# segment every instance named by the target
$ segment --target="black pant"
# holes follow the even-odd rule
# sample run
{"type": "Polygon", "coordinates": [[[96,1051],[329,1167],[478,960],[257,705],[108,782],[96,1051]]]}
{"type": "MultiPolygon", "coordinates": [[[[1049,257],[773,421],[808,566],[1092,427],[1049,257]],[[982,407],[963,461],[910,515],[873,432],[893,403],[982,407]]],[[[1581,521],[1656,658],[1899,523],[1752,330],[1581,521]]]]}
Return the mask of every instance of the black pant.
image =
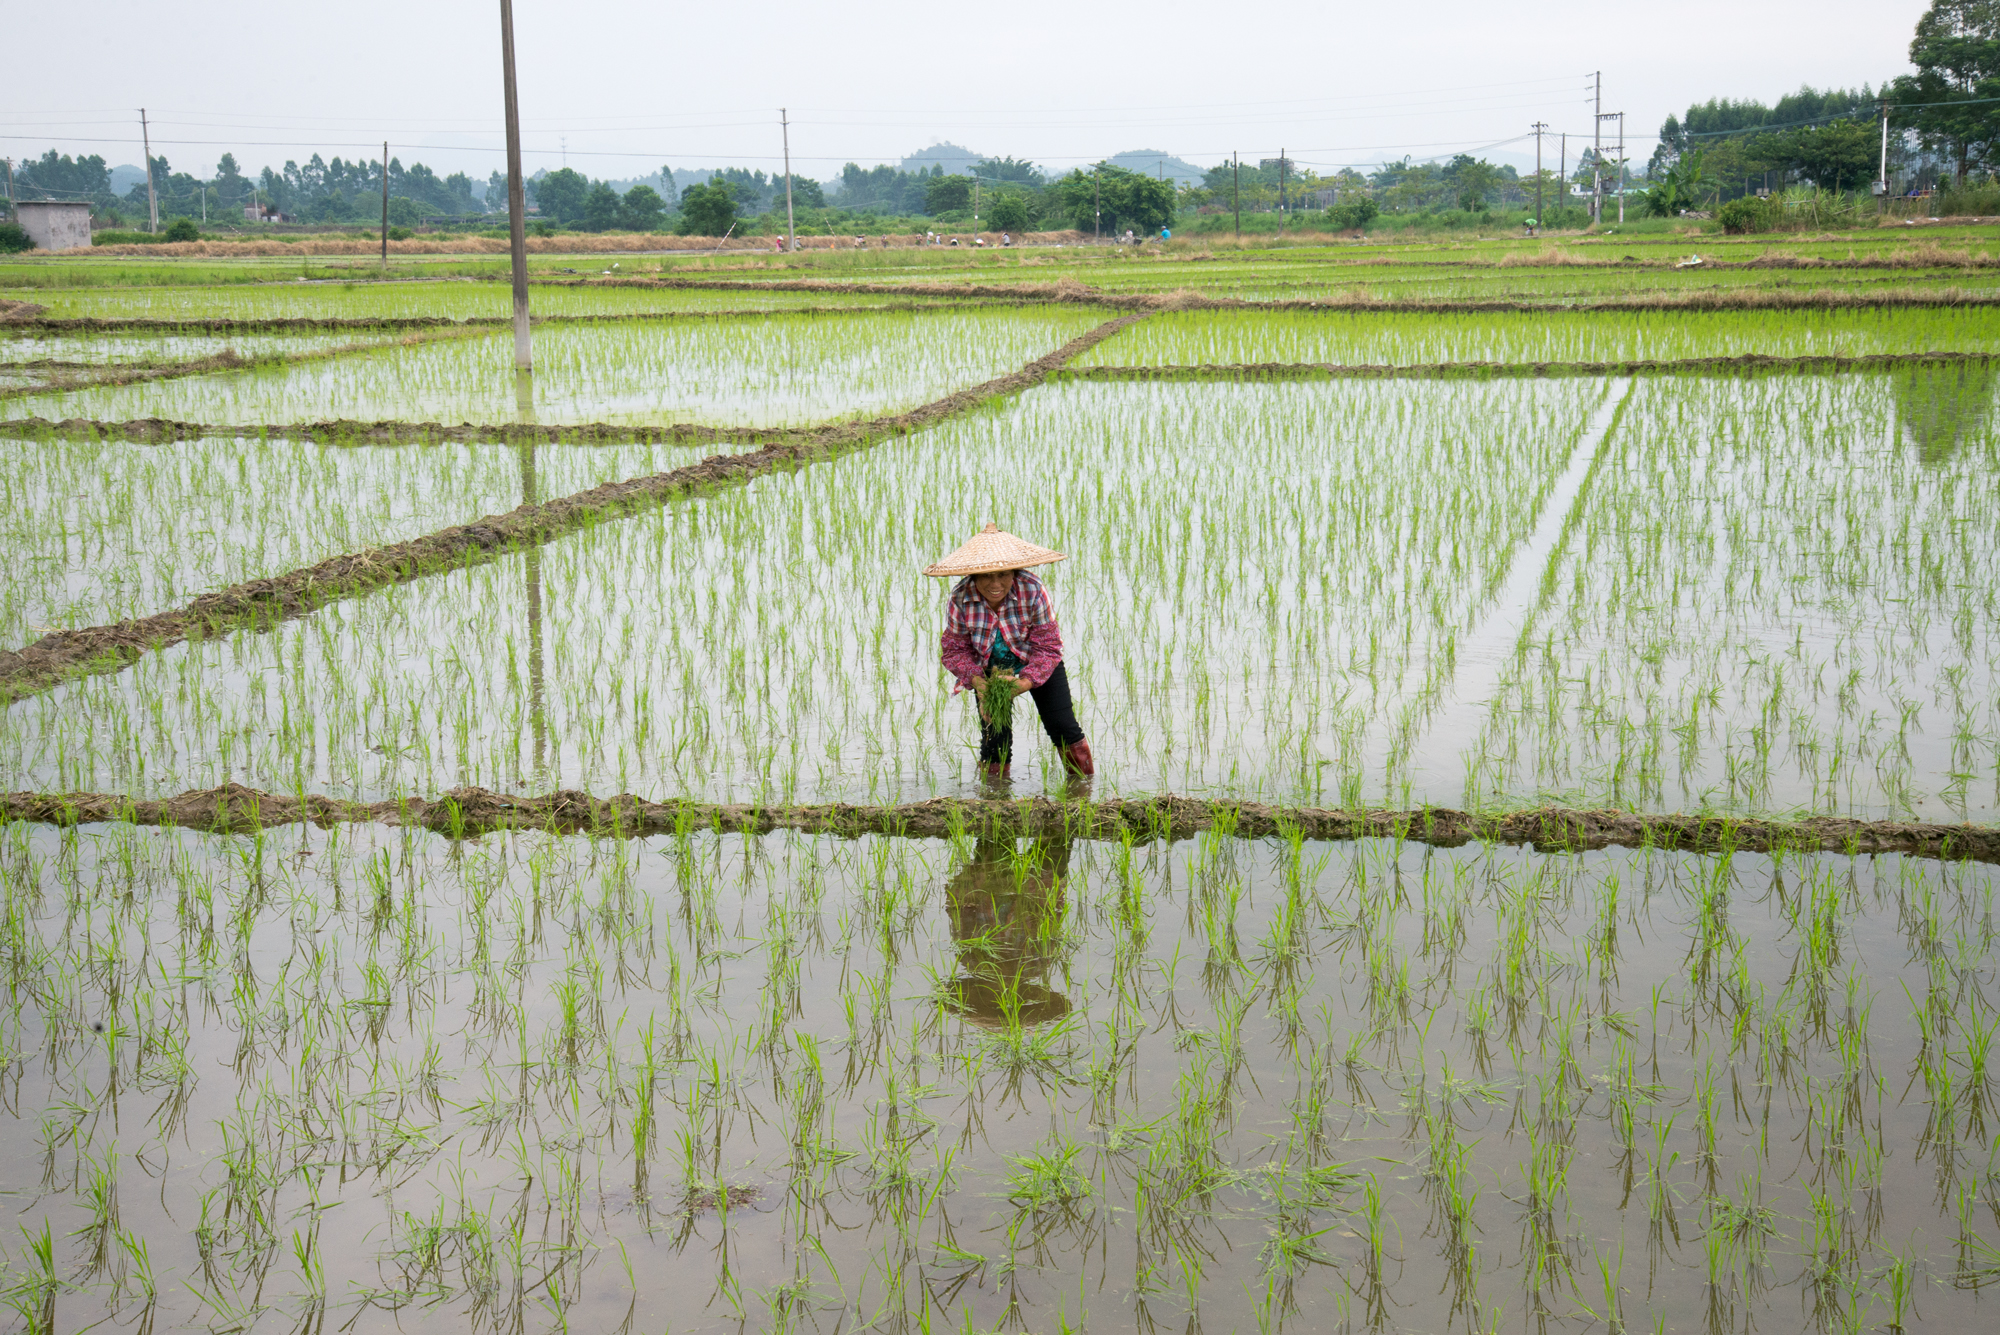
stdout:
{"type": "MultiPolygon", "coordinates": [[[[1036,706],[1043,726],[1053,744],[1059,748],[1083,740],[1085,733],[1075,718],[1065,665],[1060,664],[1042,685],[1031,688],[1030,694],[1036,706]]],[[[980,756],[982,763],[1010,762],[1013,742],[1012,727],[995,728],[982,718],[980,756]]]]}

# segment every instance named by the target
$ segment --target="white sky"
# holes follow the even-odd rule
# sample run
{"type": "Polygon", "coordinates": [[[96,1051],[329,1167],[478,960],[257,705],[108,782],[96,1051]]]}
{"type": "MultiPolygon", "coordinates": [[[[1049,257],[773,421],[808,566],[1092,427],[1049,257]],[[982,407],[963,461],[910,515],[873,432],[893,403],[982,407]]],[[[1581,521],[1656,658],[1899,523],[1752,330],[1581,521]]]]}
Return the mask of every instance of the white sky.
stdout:
{"type": "MultiPolygon", "coordinates": [[[[777,106],[790,107],[794,172],[830,180],[848,159],[872,166],[943,140],[1061,170],[1127,149],[1161,149],[1206,167],[1238,150],[1248,159],[1288,154],[1318,171],[1462,151],[1531,164],[1534,141],[1518,139],[1536,119],[1570,135],[1571,155],[1590,132],[1589,73],[1602,68],[1606,111],[1626,110],[1628,155],[1643,164],[1662,117],[1711,96],[1774,98],[1799,86],[1873,85],[1906,71],[1909,37],[1928,0],[1688,0],[1672,5],[1435,0],[1413,5],[1165,0],[1105,5],[807,2],[662,7],[619,0],[517,0],[515,14],[527,170],[567,165],[606,178],[734,165],[775,170],[781,158],[777,106]]],[[[11,55],[0,97],[0,156],[100,152],[111,165],[140,162],[137,104],[152,115],[155,152],[202,176],[230,149],[249,171],[311,155],[373,156],[386,137],[396,157],[484,177],[504,164],[497,0],[344,0],[328,6],[221,0],[165,7],[156,0],[96,0],[84,9],[19,3],[0,21],[11,55]]]]}

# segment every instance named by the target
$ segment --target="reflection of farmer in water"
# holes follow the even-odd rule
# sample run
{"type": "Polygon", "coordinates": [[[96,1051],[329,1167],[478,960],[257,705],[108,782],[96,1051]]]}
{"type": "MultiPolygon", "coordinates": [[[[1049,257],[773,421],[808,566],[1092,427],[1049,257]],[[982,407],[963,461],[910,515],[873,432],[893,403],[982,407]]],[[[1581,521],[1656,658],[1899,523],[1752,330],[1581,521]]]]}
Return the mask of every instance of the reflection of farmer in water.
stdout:
{"type": "Polygon", "coordinates": [[[1067,839],[1036,840],[1018,854],[1011,839],[980,839],[973,857],[946,886],[947,907],[960,970],[951,987],[960,1013],[974,1023],[994,1027],[1037,1024],[1061,1018],[1071,1010],[1068,999],[1048,985],[1049,970],[1057,963],[1070,845],[1067,839]]]}

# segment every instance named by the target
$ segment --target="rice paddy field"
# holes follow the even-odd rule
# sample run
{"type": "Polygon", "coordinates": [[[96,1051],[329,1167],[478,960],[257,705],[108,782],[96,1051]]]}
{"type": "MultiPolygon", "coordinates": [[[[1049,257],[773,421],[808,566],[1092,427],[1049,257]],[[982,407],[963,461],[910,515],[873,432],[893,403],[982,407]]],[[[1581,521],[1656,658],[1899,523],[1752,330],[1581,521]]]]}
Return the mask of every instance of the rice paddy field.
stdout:
{"type": "Polygon", "coordinates": [[[248,264],[34,260],[0,265],[0,295],[47,307],[0,332],[0,1201],[0,1332],[337,1331],[1960,1331],[1986,1328],[2000,1279],[2000,978],[1992,909],[2000,865],[2000,476],[1985,228],[1954,228],[1949,250],[1890,229],[1826,239],[1605,238],[1406,245],[1384,266],[1341,246],[1146,259],[1080,251],[675,262],[717,287],[535,286],[537,370],[517,381],[505,330],[408,326],[505,315],[506,289],[435,260],[384,280],[280,281],[248,264]],[[1096,775],[1068,776],[1021,702],[1011,780],[978,775],[976,710],[937,667],[945,585],[919,572],[988,521],[1068,554],[1046,577],[1096,775]],[[1376,306],[1190,308],[1186,295],[1287,298],[1366,287],[1376,306]],[[1658,262],[1715,240],[1716,258],[1852,262],[1852,267],[1675,271],[1658,262]],[[1545,311],[1399,308],[1404,299],[1539,301],[1545,311]],[[1055,281],[1003,303],[953,286],[1055,281]],[[1757,355],[1756,368],[1626,367],[1757,355]],[[250,367],[182,368],[229,350],[250,367]]]}

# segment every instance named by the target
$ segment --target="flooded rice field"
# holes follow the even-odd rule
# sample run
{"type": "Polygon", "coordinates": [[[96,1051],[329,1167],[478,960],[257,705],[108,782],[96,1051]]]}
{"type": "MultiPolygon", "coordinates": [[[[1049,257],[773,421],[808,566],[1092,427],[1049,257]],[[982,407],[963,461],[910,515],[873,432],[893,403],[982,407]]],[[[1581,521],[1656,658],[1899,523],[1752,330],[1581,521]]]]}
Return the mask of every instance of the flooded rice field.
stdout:
{"type": "MultiPolygon", "coordinates": [[[[1989,820],[2000,807],[1996,646],[1994,432],[1976,413],[1938,427],[1939,382],[1870,376],[1467,382],[1425,380],[1269,385],[1053,384],[841,459],[653,509],[490,562],[344,602],[263,633],[179,646],[15,704],[0,723],[0,763],[28,786],[166,795],[225,782],[370,800],[473,784],[505,792],[562,787],[761,802],[898,801],[975,791],[971,704],[948,695],[935,661],[943,588],[918,570],[993,515],[1072,556],[1048,570],[1080,717],[1100,760],[1099,792],[1225,794],[1322,806],[1503,805],[1551,800],[1641,808],[1989,820]]],[[[1060,782],[1054,754],[1037,741],[1023,748],[1014,779],[1024,793],[1060,782]]]]}
{"type": "MultiPolygon", "coordinates": [[[[538,331],[531,419],[544,423],[721,424],[777,427],[903,409],[1012,372],[1105,321],[1102,311],[1016,307],[933,313],[888,312],[823,316],[788,314],[546,326],[538,331]]],[[[492,424],[514,422],[523,416],[512,379],[512,335],[500,330],[333,359],[0,400],[0,417],[84,418],[112,422],[148,417],[222,425],[287,424],[339,420],[492,424]]]]}
{"type": "MultiPolygon", "coordinates": [[[[273,281],[222,286],[80,287],[0,290],[0,294],[45,306],[49,318],[137,319],[166,322],[223,319],[509,319],[512,295],[503,268],[497,280],[363,281],[317,278],[305,281],[280,276],[273,281]]],[[[531,291],[532,312],[538,317],[643,315],[713,310],[784,310],[833,305],[861,307],[908,304],[909,296],[759,290],[748,286],[724,290],[647,287],[581,286],[586,278],[608,278],[601,263],[574,277],[537,272],[531,291]]]]}
{"type": "MultiPolygon", "coordinates": [[[[1977,1330],[2000,1269],[1993,866],[1937,831],[2000,819],[2000,438],[1984,312],[1959,308],[1452,316],[1023,306],[853,311],[541,324],[524,399],[505,331],[459,330],[316,358],[357,339],[316,333],[31,335],[0,344],[0,383],[29,384],[28,359],[110,369],[232,351],[297,362],[7,397],[0,414],[218,425],[168,445],[96,438],[89,424],[0,438],[0,791],[47,822],[0,823],[1,1331],[791,1331],[1828,1331],[1977,1330]],[[945,585],[918,572],[988,521],[1069,555],[1045,568],[1097,777],[1068,780],[1024,707],[1011,782],[975,780],[976,713],[937,668],[945,585]],[[1050,370],[1093,330],[1092,366],[1970,354],[1837,374],[1085,380],[1050,370]],[[734,423],[740,444],[536,443],[325,444],[281,427],[336,419],[412,424],[734,423]],[[116,635],[224,587],[285,576],[308,583],[236,617],[116,635]],[[1784,823],[1811,814],[1931,823],[1924,838],[1861,844],[1784,823]],[[924,802],[920,824],[875,806],[767,834],[774,806],[924,802]],[[227,809],[232,833],[158,828],[127,800],[227,809]],[[1424,806],[1466,808],[1433,844],[1377,836],[1424,806]],[[526,811],[536,828],[467,837],[459,801],[526,811]],[[585,818],[622,792],[657,803],[645,836],[585,818]],[[481,518],[643,477],[645,483],[466,530],[481,518]],[[293,799],[332,823],[257,826],[258,817],[293,799]],[[1619,813],[1659,813],[1621,848],[1598,847],[1619,813]]],[[[504,315],[499,283],[347,283],[51,290],[36,300],[161,319],[504,315]]],[[[536,287],[540,314],[731,309],[745,294],[536,287]]],[[[1439,281],[1596,290],[1597,273],[1438,267],[1439,281]]],[[[1225,266],[1105,261],[1091,281],[1136,288],[1225,266]]],[[[1263,256],[1237,281],[1318,283],[1316,269],[1263,256]]]]}
{"type": "Polygon", "coordinates": [[[2000,325],[1986,309],[1937,307],[1912,310],[1570,311],[1387,314],[1352,311],[1163,311],[1107,340],[1076,361],[1081,366],[1319,363],[1371,365],[1426,365],[1443,362],[1613,362],[1755,355],[1775,357],[1848,357],[1929,352],[1992,352],[2000,349],[2000,325]]]}
{"type": "Polygon", "coordinates": [[[14,828],[0,853],[4,1171],[21,1236],[6,1277],[16,1318],[49,1329],[645,1330],[1470,1329],[1975,1329],[2000,1266],[2000,1165],[1994,1158],[1993,867],[1884,858],[1438,850],[1384,840],[1318,845],[1211,834],[1181,843],[718,836],[698,827],[640,842],[497,835],[467,843],[371,825],[234,837],[120,827],[14,828]]]}
{"type": "Polygon", "coordinates": [[[270,438],[211,437],[153,445],[86,439],[25,439],[0,436],[0,617],[0,646],[17,647],[52,629],[89,627],[157,612],[244,580],[267,578],[338,554],[403,540],[606,482],[669,469],[732,446],[623,444],[529,451],[505,444],[334,445],[270,438]]]}

